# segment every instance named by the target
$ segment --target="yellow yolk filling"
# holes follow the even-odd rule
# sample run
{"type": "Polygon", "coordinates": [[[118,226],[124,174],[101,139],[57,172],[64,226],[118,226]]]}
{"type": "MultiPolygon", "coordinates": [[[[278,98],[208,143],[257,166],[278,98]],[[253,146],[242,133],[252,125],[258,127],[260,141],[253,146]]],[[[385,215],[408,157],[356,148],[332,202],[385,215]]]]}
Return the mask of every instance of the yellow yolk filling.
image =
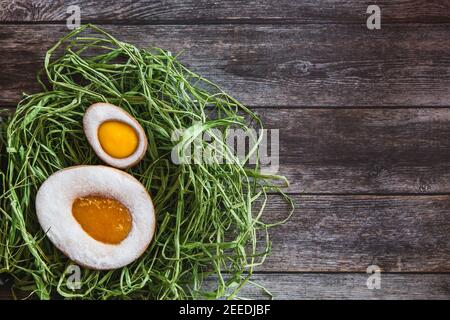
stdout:
{"type": "Polygon", "coordinates": [[[89,196],[77,198],[73,203],[72,208],[72,213],[76,220],[81,226],[85,232],[98,241],[109,244],[118,244],[128,236],[132,226],[132,218],[128,209],[120,202],[116,199],[93,195],[94,196],[89,196]]]}
{"type": "Polygon", "coordinates": [[[114,158],[126,158],[134,153],[138,145],[138,136],[134,129],[129,125],[125,123],[118,121],[106,121],[100,125],[98,131],[98,135],[99,141],[104,151],[109,155],[114,158]]]}

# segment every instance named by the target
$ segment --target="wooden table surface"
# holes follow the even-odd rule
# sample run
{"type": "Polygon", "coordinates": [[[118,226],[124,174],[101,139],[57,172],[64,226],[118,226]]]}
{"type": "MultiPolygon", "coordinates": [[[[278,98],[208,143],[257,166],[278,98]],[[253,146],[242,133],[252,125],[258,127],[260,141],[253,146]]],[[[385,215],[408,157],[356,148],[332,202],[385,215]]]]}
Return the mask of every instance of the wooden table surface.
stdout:
{"type": "MultiPolygon", "coordinates": [[[[184,51],[179,58],[189,67],[219,84],[228,92],[259,113],[268,128],[280,128],[280,172],[291,180],[290,192],[297,203],[296,213],[287,224],[272,230],[273,253],[253,279],[264,285],[279,299],[353,298],[358,299],[450,298],[450,0],[303,0],[219,1],[215,0],[105,1],[19,1],[0,0],[0,106],[13,109],[22,93],[36,91],[35,75],[42,65],[44,53],[54,41],[66,33],[67,5],[79,4],[82,22],[99,24],[119,39],[141,46],[155,45],[176,52],[184,51]],[[366,26],[366,7],[374,2],[381,7],[381,30],[368,30],[366,26]],[[374,264],[381,268],[381,289],[367,289],[367,267],[374,264]]],[[[269,214],[279,217],[285,213],[285,204],[274,196],[269,214]]],[[[259,290],[247,288],[244,293],[249,297],[262,297],[259,290]]],[[[0,296],[6,297],[9,291],[0,289],[0,296]]]]}

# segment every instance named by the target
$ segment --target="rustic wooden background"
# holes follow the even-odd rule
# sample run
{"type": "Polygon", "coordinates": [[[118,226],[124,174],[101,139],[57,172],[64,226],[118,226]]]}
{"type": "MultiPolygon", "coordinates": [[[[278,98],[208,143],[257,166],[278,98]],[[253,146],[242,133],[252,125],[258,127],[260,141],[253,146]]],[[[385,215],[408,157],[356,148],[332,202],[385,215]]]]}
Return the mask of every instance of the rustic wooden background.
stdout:
{"type": "MultiPolygon", "coordinates": [[[[54,41],[67,32],[67,7],[72,4],[80,5],[82,22],[99,24],[120,39],[142,46],[154,45],[178,52],[182,51],[181,60],[195,71],[220,84],[228,92],[258,111],[269,128],[280,128],[281,156],[281,172],[288,176],[292,184],[289,191],[297,202],[296,214],[286,225],[272,230],[273,254],[255,276],[255,280],[269,288],[277,299],[353,298],[362,299],[450,298],[450,0],[303,0],[219,1],[215,0],[99,1],[50,1],[0,0],[0,106],[13,109],[22,93],[36,91],[35,74],[42,64],[44,53],[54,41]],[[382,11],[382,30],[367,30],[366,25],[368,4],[378,4],[382,11]],[[382,268],[381,289],[368,290],[366,268],[373,263],[382,268]]],[[[284,203],[274,197],[270,213],[277,217],[284,214],[284,203]]],[[[262,297],[259,290],[247,287],[246,296],[262,297]]],[[[7,298],[8,290],[2,289],[0,295],[7,298]]]]}

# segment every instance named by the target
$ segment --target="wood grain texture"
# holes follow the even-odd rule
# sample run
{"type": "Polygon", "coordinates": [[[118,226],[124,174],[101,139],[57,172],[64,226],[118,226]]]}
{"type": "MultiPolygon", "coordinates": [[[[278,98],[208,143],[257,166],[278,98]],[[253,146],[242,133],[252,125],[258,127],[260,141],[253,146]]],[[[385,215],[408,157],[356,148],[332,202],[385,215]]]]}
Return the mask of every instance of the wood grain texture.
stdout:
{"type": "MultiPolygon", "coordinates": [[[[381,289],[368,289],[366,283],[368,275],[364,273],[351,273],[329,274],[325,273],[287,274],[267,273],[269,274],[253,274],[252,281],[267,288],[275,300],[297,299],[301,300],[322,299],[368,299],[372,300],[385,299],[450,299],[450,277],[446,274],[397,274],[381,273],[381,289]]],[[[240,292],[240,297],[251,299],[267,299],[271,297],[254,285],[248,284],[240,292]]],[[[11,299],[12,297],[9,289],[0,287],[0,300],[11,299]]]]}
{"type": "Polygon", "coordinates": [[[299,1],[283,0],[279,1],[263,0],[252,1],[238,0],[217,1],[213,0],[168,0],[104,1],[82,0],[78,1],[60,0],[55,1],[43,0],[20,0],[16,1],[0,0],[0,21],[31,22],[63,22],[68,18],[67,7],[73,4],[80,5],[82,19],[88,21],[96,21],[131,24],[136,23],[174,23],[178,22],[201,23],[262,23],[266,22],[301,23],[364,23],[367,17],[366,10],[369,4],[378,4],[382,10],[383,23],[396,22],[450,22],[450,3],[446,0],[379,0],[375,2],[367,0],[305,0],[299,1]]]}
{"type": "MultiPolygon", "coordinates": [[[[332,107],[415,106],[448,106],[450,99],[450,61],[448,53],[450,49],[449,25],[427,25],[410,24],[406,25],[389,25],[374,33],[359,25],[231,25],[103,26],[119,39],[133,43],[141,47],[156,45],[177,53],[183,51],[180,59],[189,67],[222,86],[225,90],[249,106],[332,107]]],[[[65,26],[58,25],[5,25],[0,28],[0,67],[2,71],[0,75],[0,104],[12,105],[18,101],[21,92],[31,92],[37,90],[36,82],[32,80],[42,64],[45,51],[59,38],[68,32],[65,26]]]]}
{"type": "Polygon", "coordinates": [[[280,164],[278,173],[285,175],[290,181],[289,193],[320,194],[435,194],[450,193],[450,127],[450,109],[445,108],[431,109],[418,108],[398,109],[303,109],[255,108],[267,129],[279,129],[280,164]]]}
{"type": "MultiPolygon", "coordinates": [[[[273,245],[272,253],[258,270],[263,271],[320,272],[365,272],[369,265],[376,264],[385,272],[450,272],[450,195],[443,196],[293,196],[297,208],[291,219],[285,224],[271,230],[273,245]]],[[[272,196],[269,200],[269,206],[265,215],[265,220],[280,219],[286,215],[287,205],[277,196],[272,196]]]]}
{"type": "Polygon", "coordinates": [[[262,108],[257,110],[267,128],[280,129],[280,173],[285,174],[291,182],[290,192],[319,193],[446,193],[450,191],[450,110],[446,109],[319,109],[286,109],[262,108]]]}
{"type": "MultiPolygon", "coordinates": [[[[322,272],[365,272],[368,265],[377,264],[385,272],[450,272],[450,195],[407,196],[353,195],[292,195],[296,208],[294,214],[286,224],[271,229],[270,233],[273,244],[272,253],[257,271],[322,272]]],[[[264,218],[268,223],[284,219],[289,211],[289,207],[279,196],[270,195],[264,218]]]]}
{"type": "MultiPolygon", "coordinates": [[[[366,283],[368,276],[367,274],[344,273],[340,274],[254,274],[253,281],[266,287],[276,300],[295,299],[307,300],[314,299],[362,299],[366,300],[391,299],[444,299],[446,300],[450,298],[450,277],[446,274],[381,274],[381,288],[372,290],[368,289],[366,283]]],[[[251,285],[245,286],[240,295],[246,298],[257,299],[269,298],[258,288],[251,285]]]]}
{"type": "MultiPolygon", "coordinates": [[[[450,108],[450,100],[450,40],[449,36],[450,4],[449,0],[376,0],[382,11],[382,30],[370,31],[365,27],[367,5],[374,3],[368,0],[244,1],[186,0],[91,1],[0,0],[0,106],[15,106],[22,92],[38,91],[34,77],[42,65],[44,53],[56,40],[68,32],[65,23],[68,5],[79,4],[83,23],[90,22],[101,24],[117,38],[143,47],[154,45],[182,54],[180,58],[187,66],[219,84],[228,92],[257,111],[268,128],[280,129],[280,173],[286,175],[292,183],[289,189],[297,205],[290,222],[270,230],[273,252],[252,280],[269,288],[276,299],[450,299],[450,108]],[[365,268],[376,263],[382,270],[381,290],[367,290],[365,268]]],[[[271,221],[284,218],[288,207],[278,196],[271,195],[264,219],[271,221]]],[[[241,295],[250,298],[265,298],[260,289],[247,285],[241,295]]],[[[10,298],[10,291],[0,286],[0,299],[10,298]]]]}

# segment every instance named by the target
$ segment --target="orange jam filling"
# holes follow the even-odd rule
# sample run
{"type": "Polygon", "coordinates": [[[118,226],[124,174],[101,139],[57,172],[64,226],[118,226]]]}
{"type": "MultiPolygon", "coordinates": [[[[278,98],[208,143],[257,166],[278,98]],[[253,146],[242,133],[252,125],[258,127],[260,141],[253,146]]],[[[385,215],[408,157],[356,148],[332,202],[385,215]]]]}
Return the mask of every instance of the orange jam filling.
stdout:
{"type": "Polygon", "coordinates": [[[86,233],[96,240],[108,244],[117,244],[124,240],[128,235],[132,226],[132,218],[128,209],[120,202],[113,198],[108,198],[95,195],[77,198],[73,203],[72,208],[72,213],[74,217],[86,233]]]}
{"type": "Polygon", "coordinates": [[[137,148],[138,144],[138,136],[136,132],[133,127],[125,123],[118,121],[106,121],[99,126],[98,132],[98,136],[100,144],[105,152],[112,157],[120,159],[129,157],[134,153],[137,148]]]}

